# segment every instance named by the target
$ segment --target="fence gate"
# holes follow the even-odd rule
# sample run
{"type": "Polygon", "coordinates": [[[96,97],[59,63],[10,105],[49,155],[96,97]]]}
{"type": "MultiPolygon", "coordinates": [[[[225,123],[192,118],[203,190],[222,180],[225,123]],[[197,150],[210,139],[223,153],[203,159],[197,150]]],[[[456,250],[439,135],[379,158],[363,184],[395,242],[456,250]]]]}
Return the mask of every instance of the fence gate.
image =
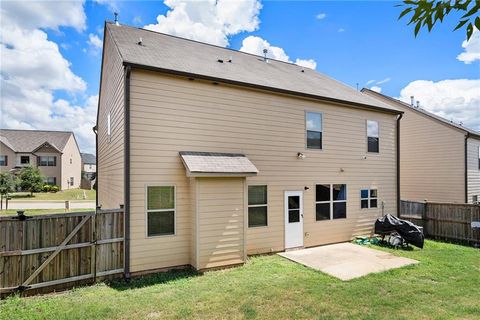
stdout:
{"type": "Polygon", "coordinates": [[[116,210],[99,210],[95,212],[88,212],[32,216],[8,216],[0,217],[0,294],[8,293],[15,291],[31,290],[48,287],[57,287],[63,284],[67,285],[89,280],[94,280],[98,277],[123,273],[123,252],[124,232],[123,209],[116,210]]]}

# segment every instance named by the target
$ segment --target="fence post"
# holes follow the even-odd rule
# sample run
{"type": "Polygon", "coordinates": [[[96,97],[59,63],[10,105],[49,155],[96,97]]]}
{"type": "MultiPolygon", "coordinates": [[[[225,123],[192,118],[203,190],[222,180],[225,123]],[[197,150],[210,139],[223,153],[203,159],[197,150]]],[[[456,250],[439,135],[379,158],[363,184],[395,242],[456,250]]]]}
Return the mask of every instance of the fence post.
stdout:
{"type": "Polygon", "coordinates": [[[96,220],[97,210],[95,210],[95,214],[91,217],[92,228],[91,235],[92,240],[91,253],[91,271],[93,278],[93,283],[97,282],[96,281],[96,263],[97,239],[96,224],[96,220]]]}
{"type": "Polygon", "coordinates": [[[425,237],[428,233],[428,227],[427,229],[428,221],[428,214],[427,216],[428,208],[428,203],[427,199],[425,199],[424,208],[422,213],[422,217],[423,231],[425,237]]]}

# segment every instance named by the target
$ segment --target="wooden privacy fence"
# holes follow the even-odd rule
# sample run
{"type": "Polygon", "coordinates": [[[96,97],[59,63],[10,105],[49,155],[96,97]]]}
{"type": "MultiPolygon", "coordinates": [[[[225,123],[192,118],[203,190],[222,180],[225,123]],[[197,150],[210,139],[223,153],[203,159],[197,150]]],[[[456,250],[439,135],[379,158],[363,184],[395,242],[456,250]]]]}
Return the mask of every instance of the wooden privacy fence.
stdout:
{"type": "Polygon", "coordinates": [[[61,285],[67,286],[88,281],[95,281],[96,278],[123,273],[124,219],[123,208],[113,210],[98,210],[94,212],[88,212],[31,216],[6,216],[0,217],[0,294],[26,290],[37,291],[43,287],[46,292],[61,285]]]}
{"type": "Polygon", "coordinates": [[[468,204],[444,203],[420,202],[406,201],[402,200],[400,208],[400,218],[410,221],[418,225],[423,226],[425,236],[434,238],[458,241],[479,246],[480,244],[480,205],[468,204]]]}

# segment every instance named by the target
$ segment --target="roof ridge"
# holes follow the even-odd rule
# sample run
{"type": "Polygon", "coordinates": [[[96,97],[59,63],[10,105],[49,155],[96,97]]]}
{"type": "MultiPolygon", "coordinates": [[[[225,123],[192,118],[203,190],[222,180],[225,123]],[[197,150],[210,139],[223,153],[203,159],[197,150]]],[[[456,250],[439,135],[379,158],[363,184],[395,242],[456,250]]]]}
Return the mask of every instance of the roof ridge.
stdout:
{"type": "MultiPolygon", "coordinates": [[[[260,58],[263,60],[264,58],[263,56],[235,49],[228,47],[224,47],[217,45],[213,44],[192,39],[182,37],[161,32],[123,24],[117,25],[111,21],[106,21],[107,25],[110,25],[114,27],[119,27],[117,26],[124,27],[159,34],[165,36],[188,41],[204,45],[211,46],[216,48],[223,49],[231,51],[238,53],[252,56],[260,58]]],[[[281,63],[283,63],[299,67],[300,68],[305,68],[315,70],[310,68],[301,66],[293,62],[284,61],[272,58],[266,58],[269,60],[281,63]]],[[[315,71],[319,73],[321,72],[315,71]]],[[[115,38],[114,41],[115,43],[115,38]]]]}
{"type": "Polygon", "coordinates": [[[4,130],[13,131],[27,131],[32,132],[37,131],[46,132],[63,133],[69,133],[73,134],[73,131],[54,130],[46,130],[28,129],[16,129],[4,128],[0,128],[0,131],[4,130]]]}

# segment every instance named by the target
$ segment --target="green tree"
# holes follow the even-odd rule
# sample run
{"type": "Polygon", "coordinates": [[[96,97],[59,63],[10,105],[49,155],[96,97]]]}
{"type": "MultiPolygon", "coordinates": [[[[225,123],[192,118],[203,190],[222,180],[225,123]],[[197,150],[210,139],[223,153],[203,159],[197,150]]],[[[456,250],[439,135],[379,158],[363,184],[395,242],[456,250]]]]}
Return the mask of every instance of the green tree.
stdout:
{"type": "Polygon", "coordinates": [[[27,166],[22,168],[19,174],[20,186],[23,190],[30,191],[30,195],[33,196],[33,192],[37,192],[40,191],[44,183],[44,178],[39,169],[35,167],[31,166],[27,166]]]}
{"type": "Polygon", "coordinates": [[[444,17],[454,12],[460,12],[462,15],[454,30],[454,31],[462,28],[466,28],[467,40],[469,40],[473,33],[475,27],[480,31],[480,18],[479,14],[480,8],[480,0],[456,0],[452,1],[418,0],[404,0],[402,4],[396,5],[400,7],[406,7],[399,15],[399,20],[411,12],[413,15],[407,25],[415,24],[414,33],[416,37],[421,29],[427,27],[429,32],[431,31],[434,26],[438,21],[443,22],[444,17]]]}
{"type": "Polygon", "coordinates": [[[3,198],[9,194],[7,193],[13,192],[15,187],[15,180],[13,176],[13,175],[8,172],[0,172],[0,210],[3,209],[3,198]]]}

